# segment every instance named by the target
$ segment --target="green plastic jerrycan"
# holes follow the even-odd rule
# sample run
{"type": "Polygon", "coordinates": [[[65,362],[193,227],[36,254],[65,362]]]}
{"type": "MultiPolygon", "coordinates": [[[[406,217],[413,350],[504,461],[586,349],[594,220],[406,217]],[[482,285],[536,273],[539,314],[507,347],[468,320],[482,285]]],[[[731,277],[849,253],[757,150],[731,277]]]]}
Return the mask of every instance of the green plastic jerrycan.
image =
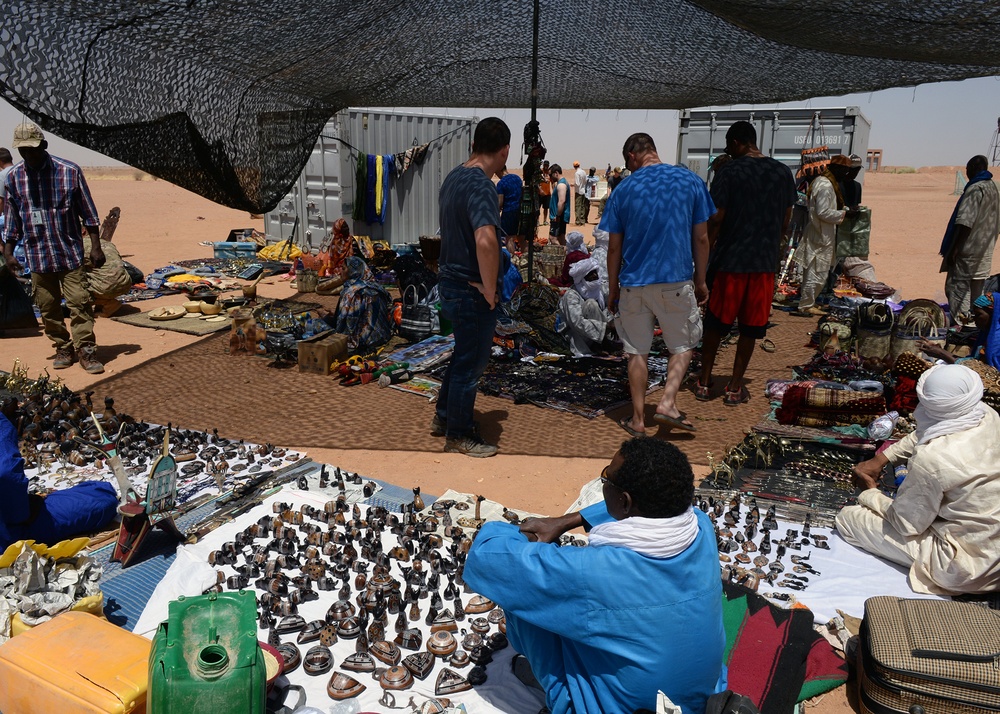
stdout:
{"type": "Polygon", "coordinates": [[[149,663],[148,714],[264,714],[266,698],[266,675],[264,658],[257,639],[255,595],[251,592],[242,591],[182,598],[170,603],[168,620],[160,625],[153,640],[149,663]]]}

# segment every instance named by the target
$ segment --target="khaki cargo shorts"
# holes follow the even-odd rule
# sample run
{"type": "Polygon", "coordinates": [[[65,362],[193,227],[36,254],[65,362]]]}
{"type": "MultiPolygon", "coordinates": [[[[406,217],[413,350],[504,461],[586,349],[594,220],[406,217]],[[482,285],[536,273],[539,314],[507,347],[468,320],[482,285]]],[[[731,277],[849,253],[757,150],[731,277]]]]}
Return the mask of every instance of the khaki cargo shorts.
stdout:
{"type": "Polygon", "coordinates": [[[702,320],[692,281],[683,282],[654,284],[637,287],[622,287],[619,300],[619,311],[615,318],[616,331],[623,342],[625,351],[630,354],[648,355],[653,340],[654,320],[659,323],[666,346],[671,354],[678,354],[695,348],[702,337],[702,320]]]}

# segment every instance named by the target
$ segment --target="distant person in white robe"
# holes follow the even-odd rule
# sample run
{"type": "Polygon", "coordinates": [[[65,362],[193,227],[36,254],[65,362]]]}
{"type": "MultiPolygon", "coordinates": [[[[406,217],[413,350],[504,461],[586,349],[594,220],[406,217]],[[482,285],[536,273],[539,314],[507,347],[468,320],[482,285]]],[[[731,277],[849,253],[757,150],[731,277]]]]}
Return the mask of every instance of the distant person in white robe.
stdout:
{"type": "Polygon", "coordinates": [[[961,365],[938,365],[923,373],[917,384],[919,404],[914,413],[917,430],[873,458],[854,467],[853,482],[865,489],[859,496],[859,505],[844,508],[836,519],[837,530],[850,544],[909,568],[910,584],[914,592],[940,594],[979,593],[1000,590],[1000,415],[981,401],[984,387],[978,374],[961,365]],[[908,474],[892,500],[877,488],[883,466],[907,464],[908,474]]]}
{"type": "Polygon", "coordinates": [[[596,262],[589,258],[576,262],[570,266],[569,271],[573,284],[560,299],[559,306],[560,314],[568,332],[572,352],[574,356],[588,356],[606,351],[610,348],[613,336],[609,334],[608,328],[611,317],[607,309],[608,288],[601,283],[596,262]]]}

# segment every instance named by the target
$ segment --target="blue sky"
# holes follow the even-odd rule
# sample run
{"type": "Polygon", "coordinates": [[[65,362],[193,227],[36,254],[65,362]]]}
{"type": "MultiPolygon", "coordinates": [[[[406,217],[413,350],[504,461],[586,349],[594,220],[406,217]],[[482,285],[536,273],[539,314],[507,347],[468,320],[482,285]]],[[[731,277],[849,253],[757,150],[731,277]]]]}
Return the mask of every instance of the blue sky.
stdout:
{"type": "MultiPolygon", "coordinates": [[[[747,108],[777,107],[839,107],[856,105],[872,123],[870,147],[884,150],[884,164],[907,166],[962,165],[974,154],[987,154],[1000,116],[1000,77],[989,77],[955,82],[931,84],[837,97],[818,97],[805,102],[743,106],[747,108]]],[[[655,138],[663,160],[674,161],[676,152],[678,112],[670,110],[567,110],[541,109],[538,114],[549,159],[566,165],[577,159],[585,166],[594,165],[601,169],[621,160],[621,147],[628,134],[644,130],[655,138]]],[[[524,109],[467,108],[398,108],[402,110],[456,115],[501,116],[511,127],[515,137],[519,137],[530,113],[524,109]]],[[[52,136],[49,144],[53,153],[84,165],[113,165],[119,162],[52,136]]],[[[21,119],[19,112],[0,100],[0,146],[8,146],[13,128],[21,119]]],[[[517,165],[518,147],[512,147],[511,165],[517,165]]]]}

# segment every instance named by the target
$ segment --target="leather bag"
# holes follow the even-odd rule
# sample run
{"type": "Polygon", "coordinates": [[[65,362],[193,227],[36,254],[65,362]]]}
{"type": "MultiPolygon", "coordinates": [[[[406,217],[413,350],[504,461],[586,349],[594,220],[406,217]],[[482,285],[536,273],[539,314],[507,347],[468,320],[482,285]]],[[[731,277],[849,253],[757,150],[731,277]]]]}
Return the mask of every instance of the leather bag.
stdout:
{"type": "Polygon", "coordinates": [[[420,302],[416,285],[410,285],[405,289],[402,300],[401,318],[398,330],[399,335],[412,342],[419,342],[433,334],[433,316],[431,307],[420,302]]]}

